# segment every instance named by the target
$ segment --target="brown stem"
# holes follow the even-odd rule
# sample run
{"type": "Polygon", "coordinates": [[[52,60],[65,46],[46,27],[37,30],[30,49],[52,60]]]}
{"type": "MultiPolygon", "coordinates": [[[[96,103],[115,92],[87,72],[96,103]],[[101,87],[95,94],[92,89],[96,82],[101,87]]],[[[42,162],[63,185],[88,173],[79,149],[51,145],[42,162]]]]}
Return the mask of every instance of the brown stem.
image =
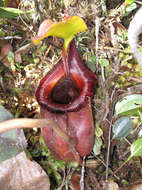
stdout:
{"type": "Polygon", "coordinates": [[[18,119],[13,119],[2,122],[0,122],[0,133],[5,132],[12,129],[19,128],[38,128],[47,127],[49,126],[53,128],[53,129],[56,133],[59,136],[67,142],[69,143],[71,149],[73,154],[74,154],[75,159],[81,166],[82,161],[77,151],[76,150],[74,140],[69,137],[65,132],[63,132],[55,121],[48,119],[34,119],[24,118],[20,118],[18,119]]]}
{"type": "Polygon", "coordinates": [[[50,125],[57,134],[64,139],[64,140],[69,141],[70,139],[66,133],[65,133],[61,130],[56,122],[52,120],[48,119],[34,119],[24,118],[20,118],[18,119],[13,119],[2,122],[0,122],[0,133],[5,132],[12,129],[17,128],[40,128],[45,127],[49,125],[50,125]]]}
{"type": "Polygon", "coordinates": [[[120,167],[115,170],[111,176],[112,178],[125,164],[129,161],[127,160],[124,162],[123,163],[120,167]]]}

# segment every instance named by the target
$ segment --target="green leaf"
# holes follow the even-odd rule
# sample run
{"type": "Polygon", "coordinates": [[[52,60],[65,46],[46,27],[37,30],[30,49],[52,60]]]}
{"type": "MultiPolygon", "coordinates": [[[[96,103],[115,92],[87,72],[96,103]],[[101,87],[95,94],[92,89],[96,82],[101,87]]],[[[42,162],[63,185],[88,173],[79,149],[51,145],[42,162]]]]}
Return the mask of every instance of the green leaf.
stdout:
{"type": "MultiPolygon", "coordinates": [[[[26,142],[23,131],[20,129],[14,129],[3,133],[0,133],[0,162],[1,162],[10,158],[16,155],[22,151],[26,146],[26,142]]],[[[8,111],[2,106],[0,104],[0,121],[3,121],[14,118],[13,117],[12,114],[8,111]]]]}
{"type": "Polygon", "coordinates": [[[2,106],[0,104],[0,122],[3,121],[10,119],[14,118],[13,117],[12,114],[8,111],[2,106]]]}
{"type": "Polygon", "coordinates": [[[131,12],[137,8],[137,7],[136,3],[133,3],[129,5],[126,7],[126,12],[130,13],[131,12]]]}
{"type": "Polygon", "coordinates": [[[138,94],[132,94],[134,95],[129,95],[125,97],[120,101],[116,103],[115,108],[115,112],[118,116],[118,114],[121,115],[125,115],[129,116],[132,115],[137,115],[138,112],[141,107],[142,109],[142,95],[138,94]]]}
{"type": "Polygon", "coordinates": [[[101,66],[105,67],[109,66],[109,61],[106,59],[101,59],[103,58],[99,59],[99,62],[101,66]]]}
{"type": "Polygon", "coordinates": [[[100,128],[98,123],[96,121],[95,133],[96,137],[101,137],[103,134],[103,132],[101,128],[100,128]]]}
{"type": "Polygon", "coordinates": [[[101,151],[102,141],[103,140],[99,137],[95,137],[95,141],[93,149],[93,151],[95,155],[99,155],[101,151]]]}
{"type": "Polygon", "coordinates": [[[142,137],[142,129],[141,129],[138,134],[139,137],[142,137]]]}
{"type": "Polygon", "coordinates": [[[125,5],[127,6],[125,10],[125,13],[122,15],[123,17],[128,16],[131,12],[137,8],[137,4],[135,3],[131,3],[133,4],[125,5]]]}
{"type": "MultiPolygon", "coordinates": [[[[16,8],[4,7],[0,7],[0,18],[15,19],[18,17],[20,16],[18,15],[24,16],[24,12],[21,10],[16,8]]],[[[26,14],[30,14],[29,15],[33,13],[33,11],[27,11],[26,14]]]]}
{"type": "Polygon", "coordinates": [[[8,54],[8,60],[10,63],[14,62],[14,53],[11,51],[9,51],[8,54]]]}
{"type": "Polygon", "coordinates": [[[3,0],[0,0],[0,7],[4,6],[4,4],[3,0]]]}
{"type": "Polygon", "coordinates": [[[54,23],[50,20],[45,20],[40,26],[39,31],[37,36],[32,38],[33,43],[36,45],[38,45],[41,40],[50,36],[58,37],[64,39],[64,47],[67,51],[67,48],[70,42],[74,37],[74,35],[80,32],[87,30],[87,27],[83,19],[78,16],[72,16],[67,18],[65,17],[63,21],[56,23],[54,23]]]}
{"type": "Polygon", "coordinates": [[[128,5],[129,5],[135,2],[137,0],[125,0],[125,4],[128,5]]]}
{"type": "Polygon", "coordinates": [[[140,53],[142,54],[142,48],[139,48],[140,53]]]}
{"type": "Polygon", "coordinates": [[[133,142],[130,148],[131,154],[128,159],[129,160],[133,157],[142,156],[142,138],[138,138],[135,142],[133,142]]]}
{"type": "Polygon", "coordinates": [[[115,123],[113,127],[113,131],[114,135],[113,138],[117,138],[120,139],[128,136],[129,135],[132,128],[132,122],[131,118],[127,117],[122,117],[118,119],[115,123]]]}
{"type": "Polygon", "coordinates": [[[141,122],[142,122],[142,115],[141,111],[138,110],[138,114],[141,122]]]}
{"type": "Polygon", "coordinates": [[[92,56],[91,59],[92,62],[95,63],[96,63],[96,56],[92,56]]]}
{"type": "Polygon", "coordinates": [[[3,18],[16,19],[20,14],[24,14],[22,10],[19,9],[6,7],[7,8],[1,7],[0,8],[0,18],[3,18]]]}

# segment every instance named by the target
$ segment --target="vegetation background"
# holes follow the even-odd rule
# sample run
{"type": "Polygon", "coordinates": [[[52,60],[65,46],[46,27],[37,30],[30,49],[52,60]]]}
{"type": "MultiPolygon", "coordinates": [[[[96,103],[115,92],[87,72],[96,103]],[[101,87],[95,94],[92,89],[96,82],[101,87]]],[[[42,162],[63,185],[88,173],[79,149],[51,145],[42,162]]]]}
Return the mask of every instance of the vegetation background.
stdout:
{"type": "MultiPolygon", "coordinates": [[[[62,43],[62,39],[55,39],[53,44],[53,38],[46,39],[36,47],[31,43],[31,37],[36,35],[41,22],[48,18],[56,22],[62,19],[66,14],[71,15],[77,15],[84,19],[88,27],[88,31],[81,33],[76,36],[77,47],[83,60],[87,65],[98,76],[98,82],[96,91],[93,100],[94,118],[95,122],[94,147],[91,153],[86,157],[85,177],[84,182],[86,190],[94,189],[134,190],[142,189],[142,143],[141,139],[142,131],[142,107],[142,99],[141,94],[142,90],[142,70],[131,53],[127,37],[127,31],[129,24],[138,8],[142,5],[141,0],[63,0],[60,1],[56,0],[22,0],[1,0],[0,3],[0,103],[17,118],[38,118],[39,112],[39,106],[35,98],[35,92],[41,78],[57,63],[60,58],[62,43]],[[119,101],[126,97],[128,101],[123,104],[119,101]],[[105,188],[105,184],[109,179],[109,185],[105,188]],[[132,99],[127,95],[134,95],[132,99]],[[126,108],[120,111],[124,106],[126,103],[126,108]],[[7,7],[14,8],[16,9],[7,9],[7,7]],[[131,159],[127,162],[130,155],[131,159]],[[125,124],[121,123],[125,120],[125,124]],[[116,138],[112,138],[114,134],[116,138]],[[112,172],[116,172],[114,176],[112,172]],[[124,165],[120,170],[121,165],[124,165]]],[[[51,189],[65,189],[80,190],[79,184],[82,168],[75,163],[66,163],[62,161],[55,160],[45,145],[38,129],[24,129],[28,145],[26,152],[29,158],[38,162],[46,172],[50,179],[51,189]]],[[[142,48],[140,41],[139,46],[141,52],[142,48]]]]}

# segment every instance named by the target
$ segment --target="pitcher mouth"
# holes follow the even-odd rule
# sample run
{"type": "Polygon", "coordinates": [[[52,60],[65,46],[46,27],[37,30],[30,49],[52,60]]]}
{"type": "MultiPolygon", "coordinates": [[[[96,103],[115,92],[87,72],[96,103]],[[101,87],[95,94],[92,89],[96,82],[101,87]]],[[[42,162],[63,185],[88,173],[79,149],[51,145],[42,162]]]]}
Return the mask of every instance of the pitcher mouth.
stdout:
{"type": "Polygon", "coordinates": [[[57,83],[53,89],[51,93],[51,97],[52,101],[56,103],[57,104],[71,104],[79,95],[79,90],[77,86],[74,82],[71,77],[67,76],[65,76],[61,78],[57,83]]]}
{"type": "Polygon", "coordinates": [[[66,112],[77,111],[82,108],[86,104],[88,97],[93,97],[94,87],[96,83],[96,77],[94,73],[89,69],[86,66],[82,61],[76,48],[75,42],[73,39],[69,47],[67,55],[61,55],[63,56],[61,60],[53,67],[53,69],[48,72],[46,76],[42,79],[41,80],[36,92],[36,98],[39,104],[44,108],[45,108],[50,111],[55,112],[59,112],[63,113],[66,112]],[[65,58],[68,68],[69,73],[66,73],[64,65],[64,60],[65,58]]]}

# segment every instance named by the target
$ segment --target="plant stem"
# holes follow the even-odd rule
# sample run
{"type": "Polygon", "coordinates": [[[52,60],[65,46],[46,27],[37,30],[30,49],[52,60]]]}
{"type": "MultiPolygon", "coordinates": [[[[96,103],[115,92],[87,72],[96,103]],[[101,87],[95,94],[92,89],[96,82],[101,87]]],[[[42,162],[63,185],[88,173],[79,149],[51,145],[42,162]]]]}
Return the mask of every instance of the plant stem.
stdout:
{"type": "Polygon", "coordinates": [[[75,144],[74,140],[65,133],[54,120],[48,119],[33,119],[25,118],[22,118],[18,119],[13,119],[2,122],[0,122],[0,133],[5,132],[12,129],[19,128],[35,128],[50,127],[54,130],[56,134],[64,140],[70,145],[70,150],[71,148],[72,152],[74,155],[75,160],[80,164],[82,163],[82,161],[80,157],[78,152],[76,151],[75,144]]]}
{"type": "Polygon", "coordinates": [[[48,126],[52,127],[55,132],[61,137],[68,142],[70,141],[70,139],[68,135],[62,131],[56,122],[52,120],[48,119],[34,119],[24,118],[20,118],[18,119],[12,119],[2,122],[0,122],[0,133],[5,132],[12,129],[17,128],[40,128],[48,126]]]}
{"type": "Polygon", "coordinates": [[[109,189],[108,188],[108,176],[109,162],[110,149],[111,139],[110,141],[111,137],[112,125],[112,120],[109,126],[109,131],[108,138],[108,142],[107,155],[106,168],[106,177],[105,190],[109,189]]]}
{"type": "Polygon", "coordinates": [[[119,168],[115,170],[111,176],[111,177],[115,175],[128,161],[128,159],[124,162],[123,163],[119,168]]]}
{"type": "Polygon", "coordinates": [[[85,167],[85,159],[86,157],[84,155],[83,160],[81,173],[80,186],[80,190],[84,190],[84,181],[85,167]]]}
{"type": "Polygon", "coordinates": [[[95,29],[96,43],[96,48],[95,46],[96,54],[96,66],[98,70],[99,62],[99,57],[98,53],[99,43],[99,29],[100,21],[98,17],[97,16],[95,22],[96,25],[95,29]]]}

